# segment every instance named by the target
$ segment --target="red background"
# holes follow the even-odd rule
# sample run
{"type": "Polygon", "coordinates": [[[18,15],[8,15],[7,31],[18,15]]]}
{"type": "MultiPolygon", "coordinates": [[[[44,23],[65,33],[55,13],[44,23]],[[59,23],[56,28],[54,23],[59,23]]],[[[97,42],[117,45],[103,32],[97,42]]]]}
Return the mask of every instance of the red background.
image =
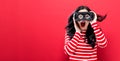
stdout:
{"type": "Polygon", "coordinates": [[[119,0],[1,0],[0,3],[0,61],[67,61],[67,58],[63,51],[64,41],[64,37],[65,29],[64,29],[67,23],[67,20],[69,16],[78,6],[82,5],[86,5],[99,14],[101,14],[103,15],[107,13],[108,16],[107,17],[102,23],[99,23],[105,34],[108,39],[108,45],[106,48],[102,49],[99,48],[98,50],[99,60],[104,61],[119,61],[120,59],[120,53],[119,49],[120,43],[120,32],[119,25],[120,19],[119,15],[120,13],[119,0]]]}

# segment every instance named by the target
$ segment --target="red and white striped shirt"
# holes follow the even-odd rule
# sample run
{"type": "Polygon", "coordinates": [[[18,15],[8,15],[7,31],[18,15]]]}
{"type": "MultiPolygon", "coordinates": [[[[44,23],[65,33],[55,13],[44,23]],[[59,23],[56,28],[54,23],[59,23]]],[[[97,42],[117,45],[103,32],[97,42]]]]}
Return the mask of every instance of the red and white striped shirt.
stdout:
{"type": "Polygon", "coordinates": [[[107,43],[107,40],[103,32],[97,23],[98,22],[93,23],[91,25],[94,30],[94,31],[96,38],[96,43],[95,48],[93,48],[89,45],[91,44],[88,44],[84,41],[88,39],[85,38],[85,33],[86,31],[79,32],[75,32],[75,33],[72,39],[70,40],[69,41],[69,37],[66,33],[65,36],[65,42],[64,49],[65,55],[66,53],[69,57],[69,60],[72,61],[97,61],[97,46],[101,47],[102,48],[106,47],[107,43]]]}

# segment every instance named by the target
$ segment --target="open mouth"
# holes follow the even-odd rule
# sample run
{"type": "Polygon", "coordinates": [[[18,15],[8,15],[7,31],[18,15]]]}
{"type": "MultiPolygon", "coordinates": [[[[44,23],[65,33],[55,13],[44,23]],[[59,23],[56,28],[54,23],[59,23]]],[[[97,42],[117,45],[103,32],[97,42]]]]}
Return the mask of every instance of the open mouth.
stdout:
{"type": "Polygon", "coordinates": [[[85,25],[85,21],[82,21],[81,24],[82,27],[86,26],[85,25]]]}

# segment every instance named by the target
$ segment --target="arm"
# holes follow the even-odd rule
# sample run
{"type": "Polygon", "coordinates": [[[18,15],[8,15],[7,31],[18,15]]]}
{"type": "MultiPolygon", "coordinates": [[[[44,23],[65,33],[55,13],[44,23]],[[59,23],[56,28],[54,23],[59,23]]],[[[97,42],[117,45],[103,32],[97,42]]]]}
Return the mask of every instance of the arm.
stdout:
{"type": "Polygon", "coordinates": [[[75,31],[76,31],[74,35],[70,41],[70,39],[68,35],[67,34],[66,32],[65,36],[65,40],[64,51],[67,55],[71,55],[74,54],[76,47],[77,49],[77,44],[81,41],[83,41],[79,39],[81,39],[80,34],[81,36],[81,31],[79,27],[77,25],[75,21],[75,18],[73,16],[73,20],[75,31]]]}
{"type": "Polygon", "coordinates": [[[75,33],[72,39],[70,40],[68,39],[70,39],[68,35],[66,33],[65,36],[65,41],[64,50],[65,54],[69,55],[74,54],[76,47],[77,49],[77,44],[83,40],[80,36],[81,36],[81,33],[79,32],[75,32],[75,33]]]}
{"type": "Polygon", "coordinates": [[[107,46],[107,40],[102,30],[99,26],[97,22],[92,23],[91,25],[94,30],[95,35],[96,37],[96,41],[99,47],[103,48],[107,46]]]}

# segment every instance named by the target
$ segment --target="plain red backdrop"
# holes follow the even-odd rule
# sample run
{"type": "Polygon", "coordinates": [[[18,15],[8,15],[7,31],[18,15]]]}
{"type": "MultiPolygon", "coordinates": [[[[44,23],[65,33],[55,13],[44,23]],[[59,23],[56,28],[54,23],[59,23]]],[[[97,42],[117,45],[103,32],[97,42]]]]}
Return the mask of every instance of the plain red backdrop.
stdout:
{"type": "Polygon", "coordinates": [[[98,51],[99,60],[104,61],[119,61],[120,59],[120,52],[119,48],[120,44],[120,32],[119,26],[120,22],[120,18],[119,13],[120,15],[120,9],[119,4],[120,6],[119,0],[1,0],[0,3],[0,61],[67,61],[67,58],[63,51],[64,41],[65,26],[67,25],[67,20],[70,15],[78,6],[82,5],[86,5],[99,14],[101,14],[103,15],[107,13],[108,16],[107,17],[102,23],[99,23],[105,34],[108,39],[108,45],[106,48],[102,49],[99,48],[98,51]]]}

